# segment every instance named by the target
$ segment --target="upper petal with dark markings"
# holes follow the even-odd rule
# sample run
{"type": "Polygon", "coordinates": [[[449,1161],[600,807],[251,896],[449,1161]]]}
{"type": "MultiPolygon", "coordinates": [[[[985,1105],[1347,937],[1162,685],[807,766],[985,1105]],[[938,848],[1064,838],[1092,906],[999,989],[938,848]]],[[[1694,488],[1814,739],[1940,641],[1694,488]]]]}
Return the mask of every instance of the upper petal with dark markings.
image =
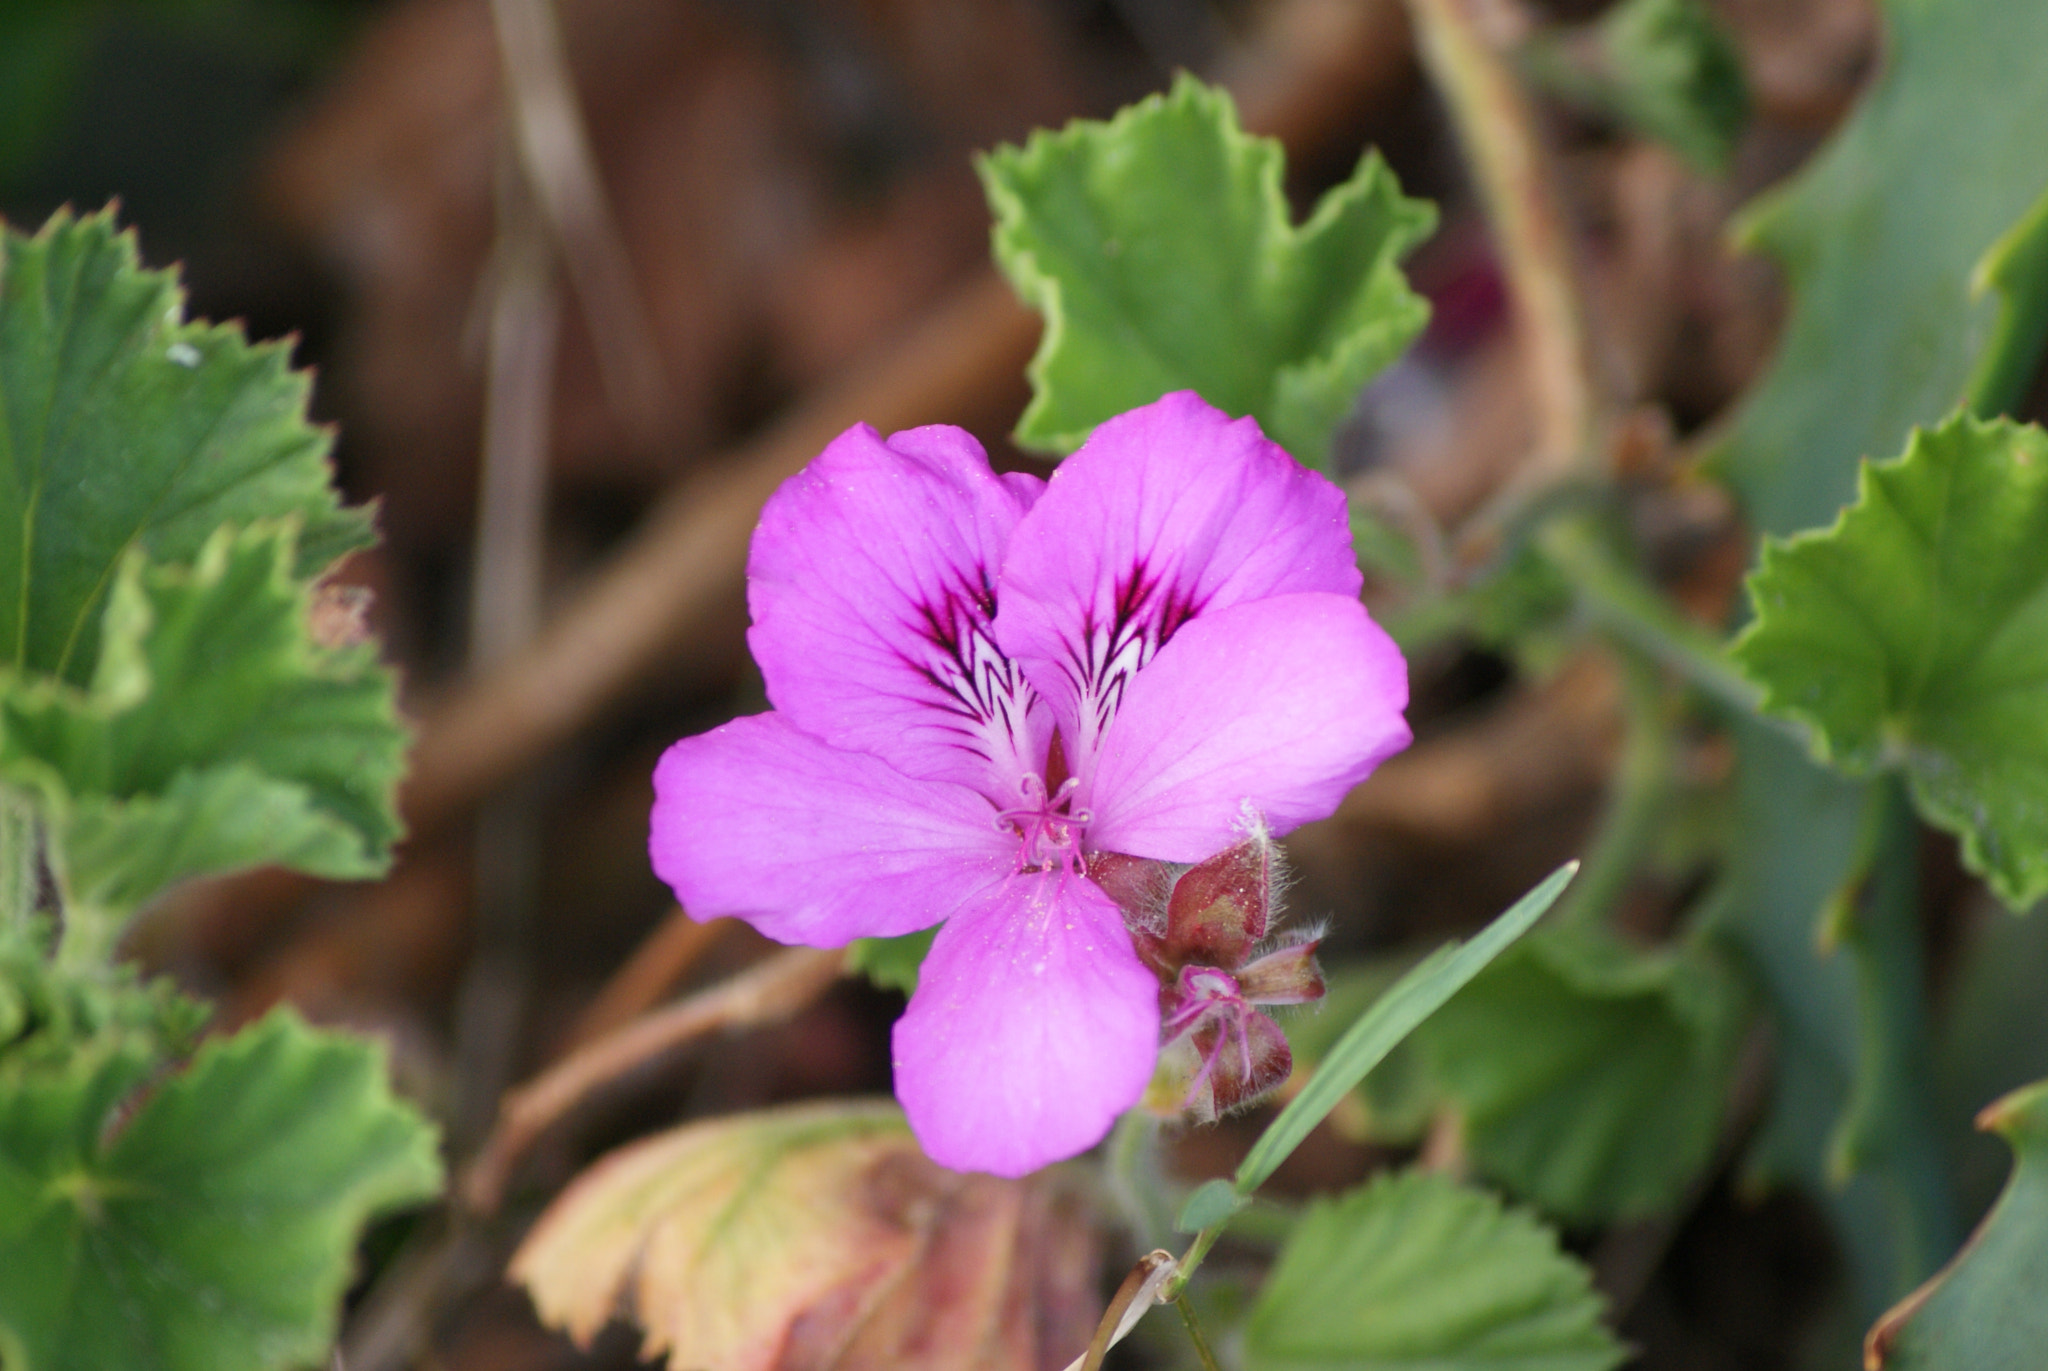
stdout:
{"type": "Polygon", "coordinates": [[[1059,467],[1012,537],[998,583],[997,639],[1052,707],[1084,791],[1100,744],[1132,674],[1192,618],[1265,597],[1324,591],[1356,598],[1361,587],[1343,494],[1328,480],[1299,466],[1250,419],[1233,420],[1191,392],[1179,392],[1101,424],[1083,447],[1059,467]]]}
{"type": "Polygon", "coordinates": [[[898,433],[886,441],[865,424],[844,433],[768,501],[749,560],[750,644],[777,710],[797,727],[832,745],[877,755],[909,776],[969,785],[1001,803],[1013,800],[1022,775],[1042,768],[1051,729],[1051,716],[1016,666],[994,647],[995,577],[1009,540],[1042,485],[1029,477],[998,478],[974,438],[958,428],[937,426],[898,433]]]}

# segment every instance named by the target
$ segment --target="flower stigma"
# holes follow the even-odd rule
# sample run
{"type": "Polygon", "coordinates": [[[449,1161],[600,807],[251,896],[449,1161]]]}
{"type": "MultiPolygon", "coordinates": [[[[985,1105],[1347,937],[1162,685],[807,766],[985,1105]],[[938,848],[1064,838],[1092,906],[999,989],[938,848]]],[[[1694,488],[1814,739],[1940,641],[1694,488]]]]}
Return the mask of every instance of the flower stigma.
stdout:
{"type": "Polygon", "coordinates": [[[1085,862],[1080,849],[1080,834],[1093,817],[1088,810],[1072,808],[1072,801],[1079,784],[1078,778],[1068,777],[1049,793],[1044,778],[1036,773],[1026,773],[1019,783],[1022,805],[999,811],[995,821],[998,829],[1010,828],[1020,836],[1016,872],[1062,869],[1071,876],[1085,876],[1085,862]]]}

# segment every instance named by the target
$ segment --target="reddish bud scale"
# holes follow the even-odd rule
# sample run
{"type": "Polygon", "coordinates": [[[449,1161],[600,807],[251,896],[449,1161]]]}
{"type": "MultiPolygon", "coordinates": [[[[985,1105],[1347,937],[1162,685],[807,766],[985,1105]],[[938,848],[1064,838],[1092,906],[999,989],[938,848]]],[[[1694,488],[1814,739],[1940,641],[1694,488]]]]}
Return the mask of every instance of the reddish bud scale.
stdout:
{"type": "Polygon", "coordinates": [[[1169,900],[1163,953],[1179,964],[1194,962],[1230,968],[1240,965],[1266,933],[1269,925],[1275,870],[1273,843],[1261,833],[1189,869],[1180,877],[1169,900]]]}
{"type": "Polygon", "coordinates": [[[1088,858],[1088,874],[1120,905],[1141,958],[1159,976],[1162,1035],[1159,1063],[1144,1103],[1155,1112],[1203,1123],[1252,1102],[1285,1081],[1292,1068],[1291,1052],[1280,1027],[1254,1005],[1304,1003],[1325,993],[1312,939],[1288,942],[1258,955],[1277,909],[1279,873],[1275,844],[1261,831],[1246,840],[1188,869],[1120,854],[1094,854],[1088,858]]]}

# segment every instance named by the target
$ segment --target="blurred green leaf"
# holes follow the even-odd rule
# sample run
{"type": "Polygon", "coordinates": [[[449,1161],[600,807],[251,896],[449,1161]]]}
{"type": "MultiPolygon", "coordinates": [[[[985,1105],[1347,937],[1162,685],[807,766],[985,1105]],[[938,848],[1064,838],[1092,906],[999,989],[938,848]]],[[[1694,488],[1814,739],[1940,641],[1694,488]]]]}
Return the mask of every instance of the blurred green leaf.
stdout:
{"type": "Polygon", "coordinates": [[[1248,1195],[1264,1183],[1309,1133],[1397,1046],[1527,930],[1553,904],[1577,872],[1577,862],[1559,868],[1466,944],[1454,940],[1439,948],[1405,974],[1335,1041],[1306,1085],[1272,1121],[1244,1158],[1234,1178],[1239,1193],[1248,1195]]]}
{"type": "Polygon", "coordinates": [[[1168,95],[1148,97],[1107,122],[1077,121],[1060,132],[1036,132],[1023,148],[1001,147],[979,165],[996,221],[994,254],[1013,285],[1046,319],[1045,335],[1029,369],[1035,394],[1016,431],[1020,443],[1053,451],[1072,451],[1099,422],[1176,390],[1191,389],[1233,415],[1254,415],[1268,435],[1309,466],[1324,466],[1332,434],[1365,383],[1404,351],[1426,322],[1429,307],[1407,287],[1397,260],[1435,226],[1434,207],[1404,197],[1377,153],[1367,154],[1349,181],[1327,193],[1304,224],[1292,225],[1281,182],[1283,155],[1277,143],[1244,135],[1229,97],[1183,75],[1168,95]]]}
{"type": "Polygon", "coordinates": [[[1768,544],[1750,587],[1758,618],[1733,649],[1740,664],[1766,688],[1766,708],[1812,724],[1819,755],[1855,775],[1896,767],[1909,779],[1916,805],[1930,821],[1962,837],[1964,861],[2017,909],[2048,893],[2048,436],[2035,428],[1961,417],[1913,437],[1901,460],[1864,467],[1857,501],[1831,528],[1768,544]]]}
{"type": "Polygon", "coordinates": [[[157,1058],[131,1042],[26,1069],[0,1056],[0,1236],[0,1356],[11,1371],[99,1371],[111,1367],[150,1367],[171,1371],[259,1371],[313,1364],[326,1353],[360,1225],[374,1212],[431,1197],[441,1183],[433,1133],[414,1111],[389,1095],[380,1053],[367,1043],[310,1029],[287,1010],[233,1036],[206,1044],[186,1069],[137,1099],[135,1091],[158,1068],[157,1058]]]}
{"type": "Polygon", "coordinates": [[[849,973],[863,974],[878,988],[898,991],[907,996],[915,991],[922,963],[939,929],[933,928],[895,937],[855,939],[848,945],[846,967],[849,973]]]}
{"type": "Polygon", "coordinates": [[[133,967],[125,964],[81,974],[56,967],[48,958],[42,929],[0,928],[0,1080],[25,1078],[23,1074],[48,1068],[66,1069],[75,1058],[131,1058],[144,1065],[189,1054],[209,1014],[204,1006],[178,993],[167,978],[142,985],[133,967]]]}
{"type": "Polygon", "coordinates": [[[99,14],[63,0],[15,0],[0,9],[0,185],[17,175],[42,152],[77,84],[82,63],[98,25],[99,14]]]}
{"type": "Polygon", "coordinates": [[[2017,1155],[2012,1176],[1994,1208],[1949,1265],[1879,1321],[1866,1340],[1866,1366],[1883,1371],[2019,1371],[2039,1365],[2048,1343],[2048,1081],[2014,1092],[1982,1111],[1978,1126],[2002,1135],[2017,1155]]]}
{"type": "Polygon", "coordinates": [[[1415,1037],[1433,1077],[1463,1112],[1468,1152],[1481,1174],[1564,1219],[1588,1223],[1640,1217],[1673,1205],[1711,1159],[1746,1018],[1746,998],[1733,976],[1703,947],[1641,953],[1598,931],[1561,926],[1541,931],[1504,954],[1426,1024],[1415,1037]]]}
{"type": "Polygon", "coordinates": [[[1696,166],[1713,173],[1725,168],[1749,117],[1749,95],[1738,50],[1711,10],[1699,0],[1622,0],[1582,34],[1538,38],[1525,53],[1532,75],[1572,103],[1610,114],[1667,145],[1696,166]]]}
{"type": "Polygon", "coordinates": [[[1744,1165],[1752,1187],[1785,1182],[1800,1187],[1827,1211],[1842,1249],[1857,1309],[1867,1321],[1924,1276],[1953,1245],[1955,1214],[1941,1169],[1932,1106],[1918,1077],[1898,1074],[1925,1048],[1925,977],[1911,905],[1917,888],[1913,841],[1895,831],[1901,817],[1879,783],[1856,781],[1812,762],[1799,745],[1759,719],[1738,717],[1731,722],[1737,757],[1735,823],[1728,845],[1730,885],[1717,923],[1742,950],[1761,984],[1776,1031],[1776,1069],[1771,1105],[1744,1165]],[[1831,911],[1858,897],[1871,900],[1876,917],[1852,920],[1846,945],[1821,927],[1831,911]]]}
{"type": "Polygon", "coordinates": [[[1627,1352],[1600,1323],[1601,1303],[1583,1266],[1559,1250],[1555,1237],[1531,1215],[1503,1208],[1498,1199],[1437,1174],[1417,1171],[1383,1175],[1335,1200],[1318,1200],[1308,1209],[1285,1244],[1245,1327],[1245,1365],[1252,1371],[1605,1371],[1625,1361],[1627,1352]]]}
{"type": "Polygon", "coordinates": [[[2038,54],[2048,46],[2048,7],[2031,0],[1889,0],[1883,6],[1888,50],[1883,70],[1853,116],[1796,178],[1751,204],[1739,229],[1741,240],[1776,257],[1791,278],[1794,300],[1769,374],[1751,393],[1711,461],[1738,490],[1753,526],[1780,536],[1827,523],[1854,494],[1856,461],[1897,451],[1909,426],[1937,422],[1964,401],[1989,414],[2013,405],[2033,371],[2048,313],[2048,273],[2014,270],[2014,226],[2030,216],[2037,232],[2020,235],[2037,246],[2048,176],[2048,82],[2040,79],[2038,54]]]}
{"type": "Polygon", "coordinates": [[[1175,1223],[1176,1230],[1185,1233],[1193,1233],[1225,1223],[1248,1203],[1228,1180],[1217,1178],[1205,1182],[1191,1193],[1183,1204],[1175,1223]]]}
{"type": "MultiPolygon", "coordinates": [[[[1391,1146],[1411,1145],[1423,1139],[1441,1097],[1411,1037],[1394,1047],[1361,1081],[1354,1095],[1359,1108],[1337,1107],[1328,1118],[1332,1128],[1351,1140],[1391,1146]]],[[[1288,1016],[1283,1023],[1298,1071],[1314,1071],[1346,1029],[1370,1009],[1417,959],[1411,956],[1329,966],[1325,970],[1326,992],[1322,999],[1288,1016]]]]}
{"type": "Polygon", "coordinates": [[[61,212],[33,238],[0,230],[0,508],[16,513],[0,523],[0,664],[84,686],[92,679],[100,646],[99,616],[125,555],[137,549],[157,563],[191,561],[218,527],[294,517],[300,522],[293,573],[305,580],[372,538],[367,511],[340,507],[327,458],[330,436],[306,422],[307,380],[290,369],[285,345],[248,345],[236,327],[182,322],[182,298],[171,273],[140,270],[132,235],[116,233],[110,211],[75,220],[61,212]]]}
{"type": "Polygon", "coordinates": [[[119,915],[179,877],[271,860],[332,877],[364,877],[382,870],[400,830],[393,799],[403,763],[404,735],[395,718],[392,681],[368,645],[322,646],[310,637],[311,594],[292,580],[293,544],[290,528],[258,527],[237,535],[225,528],[203,546],[193,567],[152,567],[136,552],[121,559],[103,620],[104,640],[90,690],[0,672],[0,778],[36,796],[50,828],[50,859],[66,895],[67,921],[119,915]]]}

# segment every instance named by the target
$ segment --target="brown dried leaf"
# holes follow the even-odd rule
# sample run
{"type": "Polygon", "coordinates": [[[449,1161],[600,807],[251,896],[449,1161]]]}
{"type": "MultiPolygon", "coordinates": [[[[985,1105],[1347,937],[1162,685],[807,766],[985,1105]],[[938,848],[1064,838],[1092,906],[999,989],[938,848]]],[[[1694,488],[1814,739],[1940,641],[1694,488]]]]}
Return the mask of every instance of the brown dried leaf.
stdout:
{"type": "Polygon", "coordinates": [[[528,1289],[543,1319],[585,1345],[617,1314],[644,1328],[643,1356],[666,1354],[672,1371],[864,1371],[868,1368],[982,1368],[1016,1371],[1058,1366],[1086,1343],[1095,1318],[1097,1251],[1084,1197],[1060,1172],[1017,1181],[948,1172],[923,1157],[895,1105],[884,1101],[802,1105],[693,1124],[622,1149],[597,1163],[556,1200],[515,1255],[509,1274],[528,1289]]]}

